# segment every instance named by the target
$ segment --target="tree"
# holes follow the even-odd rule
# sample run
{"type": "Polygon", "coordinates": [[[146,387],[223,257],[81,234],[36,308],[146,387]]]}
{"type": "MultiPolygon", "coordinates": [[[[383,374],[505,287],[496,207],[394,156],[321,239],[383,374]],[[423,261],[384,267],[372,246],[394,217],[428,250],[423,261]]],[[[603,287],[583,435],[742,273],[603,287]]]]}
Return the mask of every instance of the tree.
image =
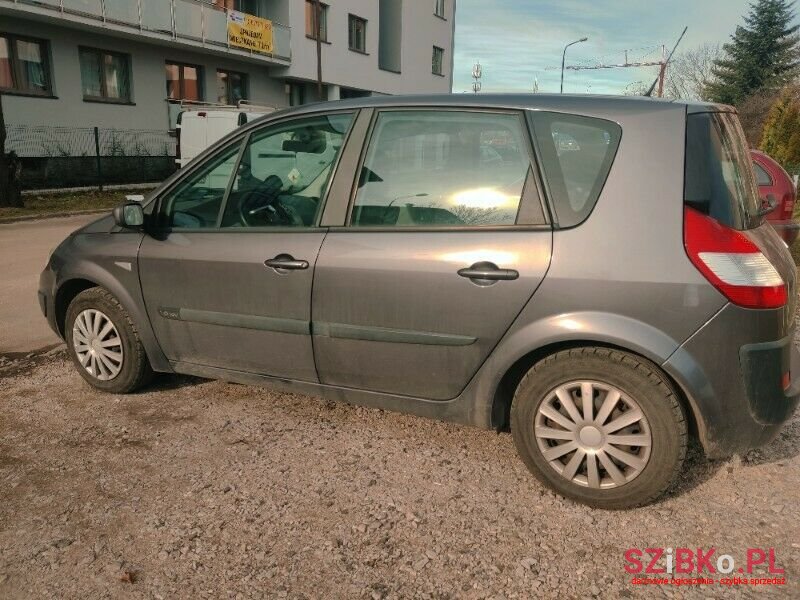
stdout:
{"type": "Polygon", "coordinates": [[[19,162],[15,154],[6,152],[6,130],[3,111],[3,97],[0,93],[0,206],[11,207],[23,207],[23,201],[19,184],[19,173],[20,167],[19,162]]]}
{"type": "Polygon", "coordinates": [[[763,129],[769,113],[779,94],[771,90],[762,90],[754,93],[739,102],[736,107],[741,124],[750,147],[755,148],[760,147],[763,129]]]}
{"type": "Polygon", "coordinates": [[[640,80],[641,81],[635,81],[628,84],[624,87],[622,91],[622,95],[629,96],[644,96],[648,90],[651,84],[640,80]]]}
{"type": "Polygon", "coordinates": [[[723,57],[722,50],[718,44],[704,44],[696,48],[688,50],[675,55],[667,66],[664,96],[669,98],[708,101],[708,88],[715,81],[714,68],[715,63],[723,57]]]}
{"type": "Polygon", "coordinates": [[[707,97],[714,101],[730,104],[736,104],[759,90],[777,90],[793,80],[800,70],[799,25],[791,25],[794,19],[793,4],[790,0],[757,0],[750,7],[750,13],[744,17],[745,26],[738,26],[729,43],[723,46],[725,56],[715,62],[713,72],[715,79],[707,87],[707,97]]]}
{"type": "Polygon", "coordinates": [[[800,167],[800,87],[795,86],[786,88],[771,108],[764,127],[760,148],[771,156],[790,172],[795,173],[800,167]]]}

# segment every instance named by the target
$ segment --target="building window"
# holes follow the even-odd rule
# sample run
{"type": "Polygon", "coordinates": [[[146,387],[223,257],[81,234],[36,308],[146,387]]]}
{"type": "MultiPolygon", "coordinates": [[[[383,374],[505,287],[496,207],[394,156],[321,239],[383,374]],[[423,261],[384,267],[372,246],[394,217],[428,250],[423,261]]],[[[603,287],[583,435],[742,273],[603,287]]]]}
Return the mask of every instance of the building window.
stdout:
{"type": "MultiPolygon", "coordinates": [[[[305,9],[306,36],[316,40],[317,23],[316,21],[317,7],[317,0],[306,0],[305,9]]],[[[326,43],[328,39],[327,32],[327,21],[328,5],[320,2],[320,40],[326,43]]]]}
{"type": "Polygon", "coordinates": [[[47,42],[29,38],[0,34],[0,90],[41,95],[51,95],[51,88],[47,42]]]}
{"type": "Polygon", "coordinates": [[[217,70],[217,101],[222,104],[237,105],[239,101],[247,99],[247,91],[248,79],[246,74],[232,71],[222,70],[217,70]]]}
{"type": "Polygon", "coordinates": [[[435,10],[434,15],[444,18],[445,14],[445,0],[435,0],[435,10]]]}
{"type": "Polygon", "coordinates": [[[443,75],[443,65],[444,49],[434,46],[432,54],[432,73],[438,75],[443,75]]]}
{"type": "Polygon", "coordinates": [[[166,85],[167,99],[172,100],[182,100],[199,101],[203,99],[201,87],[201,68],[197,66],[171,62],[166,62],[166,85]]]}
{"type": "Polygon", "coordinates": [[[212,4],[220,9],[231,10],[242,12],[256,16],[263,16],[261,13],[261,6],[258,0],[211,0],[212,4]]]}
{"type": "Polygon", "coordinates": [[[349,15],[349,49],[356,51],[366,53],[366,31],[367,21],[359,17],[353,15],[349,15]]]}
{"type": "Polygon", "coordinates": [[[128,55],[88,48],[80,48],[80,65],[83,94],[84,99],[93,100],[101,100],[113,102],[130,102],[131,98],[130,69],[130,59],[128,55]]]}

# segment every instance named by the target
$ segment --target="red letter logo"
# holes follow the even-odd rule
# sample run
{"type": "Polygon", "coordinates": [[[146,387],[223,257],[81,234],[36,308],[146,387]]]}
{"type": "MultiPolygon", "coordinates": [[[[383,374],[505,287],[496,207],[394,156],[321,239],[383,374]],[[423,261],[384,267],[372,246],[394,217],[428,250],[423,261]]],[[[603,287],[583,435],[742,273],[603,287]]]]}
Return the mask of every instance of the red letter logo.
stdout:
{"type": "Polygon", "coordinates": [[[774,548],[769,548],[769,574],[783,574],[785,573],[784,569],[776,567],[775,562],[776,558],[775,556],[775,552],[774,548]]]}
{"type": "Polygon", "coordinates": [[[747,571],[748,575],[753,572],[753,568],[757,565],[764,564],[766,557],[766,553],[762,549],[758,548],[748,548],[746,553],[747,571]]]}
{"type": "Polygon", "coordinates": [[[698,547],[697,552],[697,572],[702,573],[705,568],[710,574],[716,573],[716,569],[712,563],[711,560],[715,552],[715,548],[711,548],[704,556],[702,549],[698,547]]]}
{"type": "Polygon", "coordinates": [[[629,564],[625,565],[625,570],[629,573],[640,573],[642,569],[642,564],[639,559],[640,559],[642,555],[641,551],[635,548],[631,548],[626,550],[624,555],[629,564]]]}
{"type": "Polygon", "coordinates": [[[665,573],[667,569],[663,568],[657,568],[654,566],[657,562],[662,557],[663,553],[663,548],[647,548],[646,551],[653,556],[645,571],[646,573],[651,574],[665,573]]]}

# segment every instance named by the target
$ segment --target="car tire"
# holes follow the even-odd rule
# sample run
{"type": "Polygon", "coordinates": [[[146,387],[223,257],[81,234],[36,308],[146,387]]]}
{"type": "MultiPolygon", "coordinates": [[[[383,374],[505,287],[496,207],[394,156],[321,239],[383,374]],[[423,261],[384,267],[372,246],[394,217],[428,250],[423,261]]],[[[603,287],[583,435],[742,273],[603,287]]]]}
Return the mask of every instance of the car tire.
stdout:
{"type": "Polygon", "coordinates": [[[625,509],[645,505],[660,497],[673,483],[681,471],[687,448],[687,421],[683,408],[672,385],[654,364],[630,353],[599,347],[584,347],[561,351],[545,358],[532,367],[518,385],[511,407],[511,430],[518,453],[530,471],[543,483],[561,495],[592,507],[608,509],[625,509]]]}
{"type": "Polygon", "coordinates": [[[65,322],[65,338],[68,352],[81,376],[93,387],[111,393],[130,393],[148,383],[153,378],[153,372],[135,326],[128,313],[111,293],[99,286],[79,293],[72,301],[67,310],[65,322]],[[91,331],[96,322],[98,331],[91,331]]]}

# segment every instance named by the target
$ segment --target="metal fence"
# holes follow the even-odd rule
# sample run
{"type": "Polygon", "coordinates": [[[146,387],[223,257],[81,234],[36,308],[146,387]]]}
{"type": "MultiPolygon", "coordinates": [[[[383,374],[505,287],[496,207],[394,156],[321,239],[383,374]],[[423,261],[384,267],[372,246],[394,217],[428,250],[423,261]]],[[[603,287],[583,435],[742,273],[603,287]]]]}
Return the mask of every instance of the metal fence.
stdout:
{"type": "Polygon", "coordinates": [[[107,185],[160,182],[176,170],[176,139],[166,131],[106,129],[94,127],[82,128],[8,125],[7,130],[6,152],[15,152],[21,163],[22,189],[37,189],[71,187],[107,185]]]}

